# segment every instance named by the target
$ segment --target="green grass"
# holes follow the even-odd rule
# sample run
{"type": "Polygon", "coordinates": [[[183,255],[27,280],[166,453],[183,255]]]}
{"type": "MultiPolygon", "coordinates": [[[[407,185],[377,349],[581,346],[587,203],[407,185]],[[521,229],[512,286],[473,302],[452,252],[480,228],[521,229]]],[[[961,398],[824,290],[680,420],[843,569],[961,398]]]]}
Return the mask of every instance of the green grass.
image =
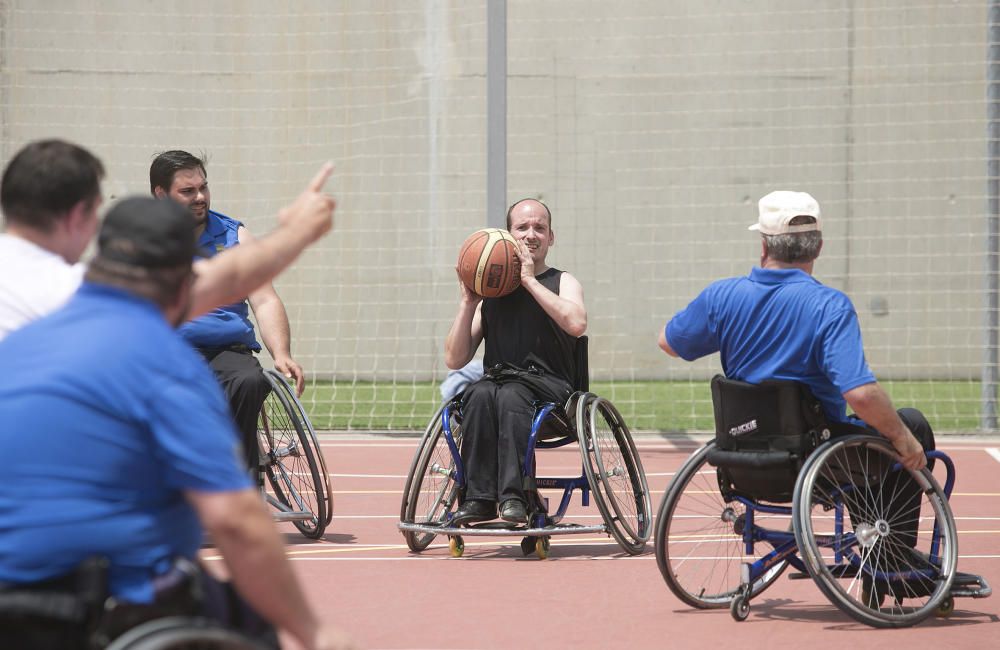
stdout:
{"type": "MultiPolygon", "coordinates": [[[[321,430],[390,431],[422,431],[439,405],[438,384],[423,383],[317,382],[310,385],[302,401],[314,426],[321,430]]],[[[714,427],[708,382],[645,381],[641,382],[594,382],[591,391],[614,402],[632,430],[670,432],[711,431],[714,427]]],[[[973,433],[979,430],[980,406],[980,383],[971,381],[887,381],[882,384],[889,393],[897,407],[910,406],[922,409],[936,431],[973,433]]]]}

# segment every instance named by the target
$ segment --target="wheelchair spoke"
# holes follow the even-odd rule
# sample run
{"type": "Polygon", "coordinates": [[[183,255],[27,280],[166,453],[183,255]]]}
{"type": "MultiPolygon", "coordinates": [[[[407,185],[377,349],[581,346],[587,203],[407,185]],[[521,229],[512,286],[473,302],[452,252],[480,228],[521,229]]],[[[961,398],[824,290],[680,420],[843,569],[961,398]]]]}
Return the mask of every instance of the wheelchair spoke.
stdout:
{"type": "MultiPolygon", "coordinates": [[[[450,513],[458,506],[458,487],[455,482],[455,461],[448,446],[439,411],[417,449],[404,492],[404,497],[401,515],[401,522],[423,524],[438,524],[447,522],[450,513]]],[[[409,549],[415,552],[424,551],[436,535],[403,531],[409,549]]],[[[462,435],[461,426],[452,412],[450,427],[456,445],[460,448],[462,435]]]]}
{"type": "Polygon", "coordinates": [[[585,446],[585,468],[592,484],[594,496],[611,533],[625,550],[634,554],[640,552],[652,532],[651,509],[645,477],[630,434],[620,415],[608,401],[592,396],[577,404],[577,427],[584,427],[586,434],[580,443],[585,446]]]}
{"type": "Polygon", "coordinates": [[[932,615],[948,594],[957,556],[954,523],[945,496],[929,471],[915,472],[902,468],[892,447],[885,440],[862,435],[840,439],[821,448],[808,460],[795,492],[796,537],[804,563],[820,588],[836,606],[860,622],[877,627],[902,627],[912,625],[932,615]],[[834,554],[823,553],[830,526],[827,510],[843,514],[844,530],[831,546],[834,554]],[[934,543],[940,550],[941,563],[929,560],[934,543]],[[929,513],[926,521],[921,515],[921,511],[929,513]]]}
{"type": "Polygon", "coordinates": [[[293,519],[293,524],[304,535],[313,539],[321,537],[330,518],[330,506],[327,477],[309,424],[284,379],[272,371],[265,371],[272,388],[264,403],[259,420],[258,437],[264,474],[276,500],[289,512],[309,514],[308,519],[293,519]]]}
{"type": "MultiPolygon", "coordinates": [[[[720,491],[715,471],[706,460],[713,443],[696,452],[675,475],[661,503],[658,515],[655,546],[658,566],[671,591],[684,602],[698,608],[726,608],[740,589],[740,573],[742,562],[751,562],[771,550],[762,542],[754,545],[753,554],[747,556],[742,537],[736,530],[746,522],[746,507],[740,501],[727,501],[720,491]]],[[[788,565],[785,561],[780,561],[751,585],[751,595],[756,595],[772,584],[788,565]]],[[[756,524],[771,528],[788,529],[788,516],[756,514],[756,524]]]]}

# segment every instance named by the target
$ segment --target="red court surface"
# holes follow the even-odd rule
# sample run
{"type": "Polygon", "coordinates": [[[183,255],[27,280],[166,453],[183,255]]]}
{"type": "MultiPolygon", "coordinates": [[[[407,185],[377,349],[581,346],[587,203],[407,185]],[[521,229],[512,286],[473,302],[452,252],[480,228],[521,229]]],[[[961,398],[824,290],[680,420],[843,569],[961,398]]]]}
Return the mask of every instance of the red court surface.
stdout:
{"type": "MultiPolygon", "coordinates": [[[[629,557],[606,535],[570,535],[553,537],[549,560],[522,556],[518,538],[467,537],[464,557],[451,558],[446,539],[438,539],[422,554],[411,554],[397,528],[402,488],[417,438],[323,436],[323,446],[334,490],[334,518],[323,539],[313,542],[302,537],[288,524],[282,524],[291,558],[316,609],[354,635],[362,647],[376,649],[637,648],[883,648],[891,644],[903,648],[1000,648],[1000,595],[984,599],[956,599],[956,612],[948,619],[931,618],[913,629],[877,630],[855,622],[826,600],[812,581],[782,578],[752,602],[749,619],[738,624],[726,610],[694,611],[676,599],[659,576],[651,539],[644,555],[629,557]]],[[[956,461],[959,477],[951,501],[959,533],[959,570],[983,575],[995,587],[1000,577],[1000,440],[943,438],[938,445],[956,461]]],[[[651,492],[654,515],[672,474],[700,442],[639,436],[637,442],[651,492]]],[[[540,475],[580,475],[579,451],[573,446],[538,453],[540,475]]],[[[582,507],[577,493],[565,521],[600,523],[596,506],[582,507]]],[[[204,556],[218,559],[210,547],[204,556]]]]}

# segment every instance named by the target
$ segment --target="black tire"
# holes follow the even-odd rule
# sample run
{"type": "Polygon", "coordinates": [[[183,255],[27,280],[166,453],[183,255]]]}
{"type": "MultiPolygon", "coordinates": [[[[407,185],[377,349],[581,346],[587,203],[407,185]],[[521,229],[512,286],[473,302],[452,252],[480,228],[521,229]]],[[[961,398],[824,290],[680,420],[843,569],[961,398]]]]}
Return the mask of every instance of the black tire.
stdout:
{"type": "MultiPolygon", "coordinates": [[[[457,508],[459,491],[454,479],[456,464],[447,442],[442,421],[443,405],[431,420],[414,455],[404,488],[400,518],[401,522],[415,524],[439,524],[447,522],[449,514],[457,508]]],[[[402,531],[407,544],[412,552],[421,552],[428,547],[437,535],[412,531],[402,531]]],[[[456,444],[460,450],[462,430],[453,410],[450,416],[450,427],[456,444]]]]}
{"type": "Polygon", "coordinates": [[[267,647],[254,641],[235,631],[226,628],[215,622],[200,618],[180,617],[171,617],[146,622],[128,631],[114,640],[107,646],[107,650],[262,650],[267,647]]]}
{"type": "Polygon", "coordinates": [[[628,554],[635,555],[642,553],[652,533],[651,506],[645,475],[631,435],[623,419],[612,403],[591,393],[578,399],[575,420],[584,468],[594,500],[603,517],[609,533],[628,554]]]}
{"type": "Polygon", "coordinates": [[[321,538],[330,519],[327,476],[319,459],[320,450],[295,405],[294,397],[283,377],[272,371],[265,371],[272,389],[263,406],[259,417],[258,436],[264,473],[277,501],[291,511],[311,513],[310,519],[292,521],[296,528],[307,538],[316,539],[321,538]]]}
{"type": "Polygon", "coordinates": [[[934,615],[949,595],[957,564],[957,532],[946,496],[928,469],[913,471],[900,467],[897,454],[888,441],[877,436],[855,435],[828,442],[811,454],[797,481],[794,498],[794,525],[800,556],[818,587],[834,605],[857,621],[878,628],[908,627],[934,615]],[[843,514],[841,533],[837,534],[835,514],[843,514]],[[938,547],[932,547],[933,530],[938,530],[938,547]]]}
{"type": "Polygon", "coordinates": [[[301,402],[287,380],[276,371],[269,369],[265,371],[269,376],[269,381],[273,387],[277,385],[281,386],[287,400],[297,413],[305,432],[309,437],[316,452],[314,456],[319,466],[318,470],[323,480],[324,493],[326,500],[326,525],[331,524],[334,508],[333,497],[330,476],[317,434],[301,402]]]}
{"type": "MultiPolygon", "coordinates": [[[[740,596],[742,563],[756,558],[747,556],[739,527],[741,517],[745,518],[745,507],[737,501],[726,502],[721,493],[715,471],[706,458],[716,443],[710,442],[689,457],[672,479],[659,506],[654,543],[658,567],[670,590],[684,603],[699,609],[727,608],[736,597],[740,596]]],[[[788,566],[783,560],[771,568],[750,586],[747,602],[772,584],[788,566]]],[[[782,530],[790,526],[789,517],[775,519],[782,530]]],[[[768,515],[759,515],[758,525],[767,520],[768,515]]]]}

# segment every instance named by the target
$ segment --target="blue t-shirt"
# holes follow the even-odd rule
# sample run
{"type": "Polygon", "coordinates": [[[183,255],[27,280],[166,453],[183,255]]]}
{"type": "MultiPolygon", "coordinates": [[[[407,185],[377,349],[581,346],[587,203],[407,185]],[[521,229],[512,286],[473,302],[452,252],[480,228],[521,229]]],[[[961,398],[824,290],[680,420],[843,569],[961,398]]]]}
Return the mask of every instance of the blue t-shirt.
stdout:
{"type": "MultiPolygon", "coordinates": [[[[220,307],[193,320],[184,323],[178,330],[182,337],[196,348],[214,348],[235,345],[244,345],[255,351],[262,350],[256,339],[254,328],[249,318],[249,306],[245,300],[220,307]]],[[[206,221],[206,226],[198,242],[199,249],[209,257],[239,244],[238,230],[242,223],[218,212],[209,211],[206,221]]]]}
{"type": "Polygon", "coordinates": [[[668,344],[683,359],[690,361],[719,351],[725,377],[756,384],[767,379],[794,380],[805,383],[822,403],[828,417],[835,421],[847,421],[844,392],[876,380],[865,359],[857,314],[849,298],[842,292],[823,285],[809,274],[797,269],[771,269],[753,268],[748,277],[730,278],[713,283],[667,324],[665,333],[668,344]]]}
{"type": "Polygon", "coordinates": [[[28,583],[64,575],[89,556],[99,554],[111,559],[111,593],[122,600],[150,603],[153,593],[150,579],[166,571],[177,556],[194,559],[204,536],[195,512],[184,496],[184,491],[211,492],[242,490],[254,486],[238,456],[239,439],[219,384],[203,359],[176,334],[153,303],[111,287],[86,282],[63,308],[11,334],[0,345],[0,447],[8,460],[0,486],[0,582],[28,583]]]}

